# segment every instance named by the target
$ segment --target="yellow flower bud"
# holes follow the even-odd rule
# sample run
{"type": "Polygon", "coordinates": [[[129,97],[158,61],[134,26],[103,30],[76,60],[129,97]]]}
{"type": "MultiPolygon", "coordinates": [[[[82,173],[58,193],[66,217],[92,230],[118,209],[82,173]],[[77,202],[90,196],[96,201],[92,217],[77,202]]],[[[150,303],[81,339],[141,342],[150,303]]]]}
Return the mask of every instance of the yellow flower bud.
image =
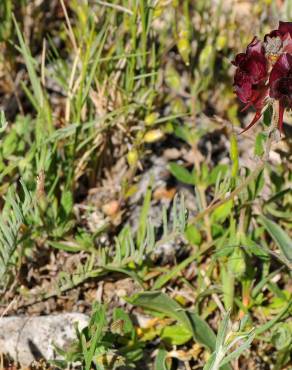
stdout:
{"type": "Polygon", "coordinates": [[[129,151],[127,155],[127,159],[129,166],[133,167],[137,164],[138,160],[138,154],[137,150],[133,149],[129,151]]]}
{"type": "Polygon", "coordinates": [[[219,35],[216,39],[216,49],[219,50],[223,50],[227,44],[227,37],[224,35],[219,35]]]}
{"type": "Polygon", "coordinates": [[[189,65],[189,58],[191,47],[188,37],[188,36],[187,32],[182,32],[181,36],[178,41],[177,44],[178,49],[181,56],[186,65],[189,65]]]}
{"type": "Polygon", "coordinates": [[[144,142],[148,143],[152,143],[160,140],[164,135],[162,131],[158,129],[154,129],[156,130],[151,130],[147,132],[144,136],[144,142]]]}
{"type": "Polygon", "coordinates": [[[153,112],[149,114],[145,117],[145,124],[146,126],[150,126],[154,124],[155,124],[156,121],[159,116],[159,114],[155,112],[153,112]]]}

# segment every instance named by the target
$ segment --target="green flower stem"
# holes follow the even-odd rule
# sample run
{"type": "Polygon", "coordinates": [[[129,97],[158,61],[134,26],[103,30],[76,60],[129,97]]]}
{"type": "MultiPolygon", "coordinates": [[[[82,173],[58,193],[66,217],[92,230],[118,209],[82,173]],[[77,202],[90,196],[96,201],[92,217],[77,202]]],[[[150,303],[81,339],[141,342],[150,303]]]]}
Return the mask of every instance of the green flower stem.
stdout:
{"type": "MultiPolygon", "coordinates": [[[[255,180],[264,168],[268,161],[271,148],[272,144],[274,140],[274,133],[277,128],[278,123],[279,111],[279,105],[276,101],[273,106],[273,115],[271,125],[268,132],[268,137],[266,142],[265,151],[262,157],[259,161],[253,172],[236,188],[226,197],[222,199],[216,199],[211,202],[209,206],[199,213],[188,222],[189,225],[197,223],[198,221],[207,216],[216,209],[230,200],[234,199],[238,195],[254,180],[255,180]]],[[[166,237],[162,239],[156,243],[156,247],[176,238],[179,233],[177,232],[173,232],[166,237]]],[[[200,255],[204,254],[208,250],[213,246],[213,241],[209,241],[204,250],[200,252],[200,255]]]]}
{"type": "Polygon", "coordinates": [[[273,105],[273,115],[271,125],[269,130],[264,154],[251,174],[237,187],[227,196],[225,198],[221,199],[214,200],[209,206],[199,213],[189,221],[189,224],[194,224],[204,217],[209,214],[222,205],[231,200],[232,200],[244,190],[245,190],[250,183],[255,180],[264,168],[268,161],[272,144],[274,139],[274,133],[277,128],[278,123],[279,111],[279,103],[275,102],[273,105]]]}

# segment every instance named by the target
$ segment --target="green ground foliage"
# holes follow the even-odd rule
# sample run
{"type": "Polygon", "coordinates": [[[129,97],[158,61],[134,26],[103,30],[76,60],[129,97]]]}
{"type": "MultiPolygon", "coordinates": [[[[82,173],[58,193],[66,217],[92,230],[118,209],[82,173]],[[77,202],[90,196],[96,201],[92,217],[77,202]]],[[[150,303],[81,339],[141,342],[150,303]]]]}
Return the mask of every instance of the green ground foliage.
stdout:
{"type": "Polygon", "coordinates": [[[238,134],[250,118],[241,108],[233,92],[234,55],[243,51],[254,35],[262,35],[277,25],[278,19],[291,20],[291,2],[271,0],[246,1],[208,0],[60,0],[2,0],[0,4],[0,104],[1,108],[0,183],[1,208],[0,223],[0,314],[43,314],[74,310],[88,313],[91,318],[89,326],[77,334],[78,339],[69,350],[58,349],[62,359],[54,365],[64,369],[76,361],[82,369],[256,369],[288,369],[292,344],[291,301],[292,217],[291,117],[285,116],[285,134],[273,144],[269,161],[242,187],[259,162],[265,147],[271,116],[267,111],[262,122],[243,135],[238,134]],[[156,163],[164,157],[162,169],[164,182],[157,178],[156,163]],[[52,302],[50,308],[42,302],[52,302]]]}

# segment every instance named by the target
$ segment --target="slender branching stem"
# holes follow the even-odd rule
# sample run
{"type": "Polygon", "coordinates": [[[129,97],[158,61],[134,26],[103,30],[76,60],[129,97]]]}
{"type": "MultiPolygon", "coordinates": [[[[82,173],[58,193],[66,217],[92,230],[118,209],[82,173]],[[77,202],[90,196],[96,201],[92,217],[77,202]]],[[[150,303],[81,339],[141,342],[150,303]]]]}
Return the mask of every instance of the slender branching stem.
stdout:
{"type": "MultiPolygon", "coordinates": [[[[245,190],[250,183],[257,178],[268,162],[271,148],[272,144],[274,140],[274,133],[277,128],[278,123],[279,111],[279,103],[275,102],[273,105],[273,112],[272,121],[268,131],[268,137],[266,142],[265,149],[263,156],[261,157],[252,173],[228,195],[223,198],[216,199],[208,206],[202,211],[188,221],[188,224],[194,224],[203,219],[212,212],[219,207],[229,201],[234,199],[237,196],[244,190],[245,190]]],[[[160,240],[156,243],[156,247],[176,238],[180,233],[180,232],[175,231],[160,240]]],[[[204,251],[205,253],[213,245],[213,241],[210,241],[204,251]]]]}
{"type": "Polygon", "coordinates": [[[274,139],[274,133],[277,127],[279,114],[279,103],[275,102],[273,105],[273,115],[271,125],[268,132],[268,137],[267,139],[264,153],[262,157],[251,174],[227,196],[214,202],[214,200],[209,206],[199,213],[188,222],[191,224],[193,224],[200,220],[209,214],[222,205],[238,196],[242,191],[246,189],[249,184],[258,177],[258,176],[264,168],[268,161],[272,144],[274,139]]]}

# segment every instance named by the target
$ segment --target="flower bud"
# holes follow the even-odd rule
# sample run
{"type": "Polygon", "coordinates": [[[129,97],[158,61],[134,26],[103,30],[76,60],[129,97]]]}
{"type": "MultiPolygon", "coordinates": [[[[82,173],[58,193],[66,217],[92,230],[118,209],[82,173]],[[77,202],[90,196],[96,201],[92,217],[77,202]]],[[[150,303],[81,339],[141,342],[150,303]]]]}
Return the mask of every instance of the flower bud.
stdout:
{"type": "Polygon", "coordinates": [[[137,150],[133,149],[129,151],[127,155],[127,160],[130,167],[133,167],[137,165],[138,159],[138,154],[137,150]]]}
{"type": "Polygon", "coordinates": [[[151,130],[147,132],[144,136],[144,142],[147,143],[152,143],[158,141],[164,136],[163,132],[159,129],[155,129],[157,130],[151,130]]]}
{"type": "Polygon", "coordinates": [[[191,47],[188,36],[188,32],[184,30],[185,31],[181,31],[177,44],[178,50],[183,60],[186,65],[189,65],[189,59],[191,48],[191,47]]]}
{"type": "Polygon", "coordinates": [[[159,116],[159,114],[155,112],[153,112],[149,114],[145,117],[145,125],[147,126],[151,126],[156,123],[156,121],[159,116]]]}

